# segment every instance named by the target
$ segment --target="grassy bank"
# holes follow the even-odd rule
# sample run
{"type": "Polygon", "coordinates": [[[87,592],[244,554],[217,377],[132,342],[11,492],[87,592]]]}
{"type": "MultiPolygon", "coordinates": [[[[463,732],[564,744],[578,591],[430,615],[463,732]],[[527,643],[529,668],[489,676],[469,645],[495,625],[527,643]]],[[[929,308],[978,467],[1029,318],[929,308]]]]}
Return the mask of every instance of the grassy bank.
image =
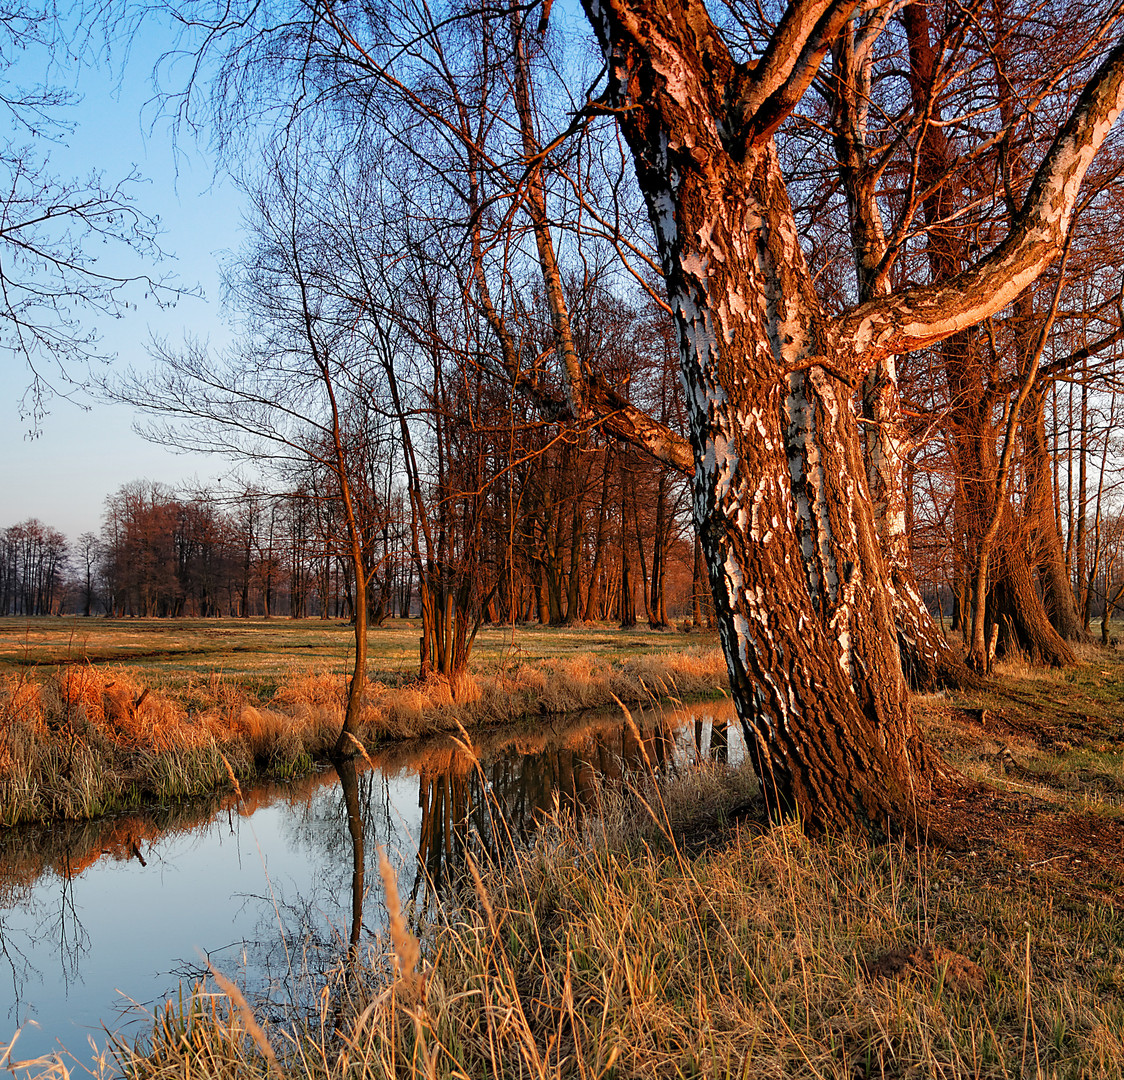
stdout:
{"type": "Polygon", "coordinates": [[[962,835],[943,847],[806,838],[795,825],[768,829],[745,813],[754,786],[745,771],[714,766],[609,797],[578,827],[563,817],[550,822],[531,849],[512,852],[504,868],[482,867],[464,878],[461,903],[424,927],[410,924],[384,871],[390,931],[330,978],[317,1016],[266,1023],[225,980],[161,1010],[144,1045],[117,1047],[118,1064],[131,1076],[256,1078],[509,1077],[873,1077],[1119,1077],[1124,1075],[1124,870],[1122,682],[1115,657],[1074,672],[1040,674],[1011,669],[979,698],[936,696],[919,701],[921,721],[952,762],[980,785],[947,813],[962,835]]]}
{"type": "MultiPolygon", "coordinates": [[[[203,796],[87,819],[50,822],[0,830],[0,907],[18,904],[20,892],[29,888],[47,871],[62,879],[76,876],[99,861],[134,859],[139,851],[166,845],[171,837],[194,832],[223,812],[249,816],[275,805],[306,806],[327,790],[339,795],[338,771],[331,766],[291,779],[240,784],[236,791],[231,784],[203,796]]],[[[365,752],[357,767],[362,771],[369,768],[416,787],[433,776],[456,780],[476,771],[476,762],[530,755],[596,760],[607,744],[622,746],[620,709],[614,704],[611,709],[597,710],[543,724],[536,719],[475,729],[467,737],[438,735],[417,740],[386,742],[365,752]]],[[[724,699],[703,704],[665,705],[636,716],[642,734],[651,739],[653,731],[681,731],[702,713],[726,725],[733,720],[732,703],[724,699]]]]}
{"type": "Polygon", "coordinates": [[[1124,914],[1118,902],[1121,866],[1112,880],[1079,869],[1096,852],[1073,834],[1059,835],[1050,860],[1028,860],[1022,820],[1063,822],[1088,812],[1112,814],[1088,791],[1077,801],[1065,786],[1042,786],[1029,802],[1014,794],[1007,771],[991,772],[992,796],[1015,799],[1022,813],[1006,813],[1007,830],[963,848],[875,846],[843,839],[809,840],[795,825],[770,829],[728,816],[751,791],[744,771],[712,767],[611,800],[579,830],[567,819],[553,820],[532,850],[515,853],[503,873],[486,867],[464,881],[464,903],[435,924],[411,928],[400,912],[392,877],[384,870],[391,931],[357,964],[339,970],[321,998],[322,1010],[300,1027],[263,1025],[225,981],[159,1013],[150,1043],[117,1049],[126,1073],[139,1077],[364,1077],[776,1077],[1119,1077],[1124,1074],[1124,914]]]}
{"type": "MultiPolygon", "coordinates": [[[[134,628],[95,627],[101,638],[59,654],[61,630],[40,626],[37,644],[25,628],[24,655],[39,657],[40,664],[12,662],[0,685],[0,825],[62,819],[82,819],[147,803],[192,798],[255,777],[286,777],[306,772],[325,758],[338,736],[346,705],[346,655],[338,656],[329,669],[315,667],[322,655],[294,657],[293,642],[305,642],[310,629],[288,626],[279,631],[287,648],[273,638],[257,643],[261,651],[238,671],[200,672],[184,664],[199,644],[193,635],[224,630],[213,625],[193,629],[167,622],[138,632],[167,647],[144,667],[108,662],[108,650],[127,648],[134,628]],[[57,663],[68,655],[77,662],[57,663]]],[[[413,628],[397,626],[390,631],[373,631],[371,681],[361,721],[361,737],[369,746],[438,732],[505,723],[530,715],[603,707],[617,700],[636,702],[716,694],[725,681],[725,665],[717,649],[685,647],[697,637],[597,629],[519,632],[516,641],[482,651],[471,672],[453,685],[437,676],[419,684],[399,671],[405,640],[414,636],[413,628]]],[[[345,645],[336,627],[335,647],[345,645]]]]}

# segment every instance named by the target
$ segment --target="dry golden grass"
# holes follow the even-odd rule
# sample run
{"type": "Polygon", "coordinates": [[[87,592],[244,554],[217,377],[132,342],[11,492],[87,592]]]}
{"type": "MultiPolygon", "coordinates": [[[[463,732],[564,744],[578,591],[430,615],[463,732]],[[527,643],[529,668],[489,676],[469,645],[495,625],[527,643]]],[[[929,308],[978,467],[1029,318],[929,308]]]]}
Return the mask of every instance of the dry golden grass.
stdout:
{"type": "MultiPolygon", "coordinates": [[[[510,853],[504,868],[468,865],[459,904],[422,930],[421,977],[415,976],[416,942],[402,922],[393,877],[384,869],[392,925],[372,948],[364,970],[349,962],[325,986],[318,1014],[264,1031],[287,1076],[312,1079],[389,1078],[800,1077],[1109,1078],[1124,1076],[1124,921],[1111,907],[1055,905],[1050,897],[967,878],[939,852],[806,837],[795,825],[761,830],[725,826],[704,845],[686,843],[704,807],[712,819],[746,795],[744,777],[736,771],[712,766],[658,788],[650,784],[623,799],[605,795],[599,812],[579,827],[563,816],[548,823],[532,849],[510,853]]],[[[239,1008],[199,988],[195,997],[158,1017],[150,1044],[116,1049],[126,1075],[156,1079],[186,1076],[258,1077],[268,1068],[239,1008]]]]}
{"type": "MultiPolygon", "coordinates": [[[[180,692],[220,671],[226,681],[247,688],[256,699],[268,700],[281,683],[302,671],[346,673],[354,654],[353,627],[338,620],[302,619],[115,619],[68,617],[17,618],[0,616],[0,676],[70,664],[124,664],[138,672],[148,686],[180,692]]],[[[616,663],[635,656],[679,650],[684,640],[680,635],[637,628],[628,631],[602,623],[571,627],[487,626],[480,629],[472,651],[472,671],[479,677],[489,676],[521,662],[533,663],[583,653],[616,663]]],[[[418,668],[419,621],[394,619],[369,630],[369,679],[393,685],[411,681],[418,668]]],[[[692,634],[688,640],[705,648],[717,647],[717,634],[692,634]]]]}
{"type": "MultiPolygon", "coordinates": [[[[601,795],[600,805],[577,824],[563,814],[546,824],[531,848],[508,852],[503,866],[468,864],[457,901],[425,925],[406,927],[387,872],[388,905],[399,915],[362,963],[351,957],[321,990],[318,1012],[271,1025],[256,1017],[286,1076],[311,1079],[422,1078],[829,1077],[833,1080],[1124,1078],[1124,909],[1109,893],[1109,874],[1076,881],[1018,848],[948,851],[842,838],[810,839],[796,826],[731,825],[729,813],[754,791],[746,771],[711,765],[665,782],[646,781],[630,792],[601,795]]],[[[1069,790],[1070,772],[1092,767],[1109,778],[1119,767],[1119,665],[1056,675],[1054,696],[1032,698],[1021,681],[994,686],[982,703],[932,694],[921,711],[947,752],[996,785],[1038,774],[1062,821],[1076,808],[1110,810],[1113,802],[1097,787],[1069,790]],[[994,746],[1018,752],[1018,775],[985,769],[994,746]]],[[[183,1076],[260,1077],[270,1068],[239,1004],[201,987],[195,994],[157,1015],[149,1043],[116,1048],[122,1072],[154,1080],[183,1076]]],[[[459,767],[474,767],[460,750],[459,767]]]]}
{"type": "MultiPolygon", "coordinates": [[[[287,776],[307,769],[335,743],[345,711],[348,659],[353,645],[347,625],[319,620],[178,620],[0,619],[0,825],[62,817],[85,818],[115,809],[188,796],[228,785],[228,767],[237,782],[256,775],[287,776]]],[[[507,722],[524,716],[608,706],[616,699],[642,703],[661,697],[712,695],[725,685],[724,667],[711,635],[696,638],[703,647],[682,653],[676,636],[610,628],[484,628],[477,639],[472,669],[453,684],[435,675],[420,684],[409,677],[417,658],[417,625],[395,620],[370,632],[371,666],[359,732],[366,745],[507,722]]]]}
{"type": "Polygon", "coordinates": [[[189,714],[180,701],[142,685],[128,670],[67,666],[34,687],[20,676],[0,685],[0,824],[10,825],[61,818],[80,819],[147,802],[198,796],[228,785],[228,762],[237,776],[287,775],[310,768],[314,757],[327,753],[339,725],[335,717],[307,716],[301,720],[249,706],[221,680],[213,680],[209,706],[189,714]]]}
{"type": "MultiPolygon", "coordinates": [[[[389,932],[375,942],[365,964],[349,959],[319,994],[319,1012],[271,1024],[247,1015],[237,997],[202,989],[158,1013],[146,1045],[116,1047],[117,1060],[100,1066],[139,1078],[220,1077],[255,1080],[272,1069],[264,1045],[293,1079],[437,1078],[820,1077],[844,1080],[927,1078],[1118,1078],[1124,1076],[1124,910],[1108,893],[1109,876],[1074,882],[1019,850],[946,851],[835,838],[809,839],[794,825],[770,828],[731,825],[728,814],[753,791],[746,772],[711,765],[658,786],[651,781],[624,795],[603,794],[596,814],[549,821],[531,848],[509,852],[503,866],[467,867],[458,901],[425,926],[406,926],[388,873],[389,932]]],[[[1019,671],[975,700],[933,694],[920,704],[929,731],[958,763],[997,786],[1036,777],[1035,797],[1051,798],[1063,818],[1075,807],[1111,811],[1113,788],[1069,787],[1072,777],[1093,771],[1104,781],[1120,778],[1121,665],[1103,656],[1095,667],[1038,678],[1019,671]],[[1017,756],[1017,771],[993,761],[1004,750],[1017,756]]],[[[503,701],[525,692],[582,701],[600,674],[563,657],[557,664],[506,672],[503,701]]],[[[9,710],[28,724],[42,701],[62,700],[62,689],[44,683],[37,695],[14,687],[9,710]]],[[[286,708],[329,709],[331,681],[291,693],[286,708]]],[[[459,708],[449,687],[418,688],[410,708],[459,708]]],[[[633,669],[629,686],[650,688],[657,673],[633,669]]],[[[238,717],[250,729],[266,720],[242,707],[238,717]]],[[[43,1062],[41,1075],[64,1076],[64,1064],[43,1062]]],[[[479,680],[482,704],[499,676],[479,680]]],[[[474,767],[460,750],[459,767],[474,767]]]]}
{"type": "MultiPolygon", "coordinates": [[[[267,702],[250,694],[242,683],[212,672],[175,689],[151,687],[138,670],[111,665],[69,664],[35,681],[22,672],[0,682],[0,824],[87,817],[147,802],[194,796],[256,776],[291,776],[324,759],[337,740],[346,708],[347,676],[339,672],[298,670],[283,679],[267,702]]],[[[360,737],[367,745],[512,721],[530,715],[609,706],[615,699],[634,702],[714,693],[723,684],[725,668],[720,653],[688,651],[630,658],[617,663],[582,655],[546,660],[536,667],[522,662],[488,675],[464,674],[454,684],[440,676],[394,686],[371,682],[360,719],[360,737]]]]}

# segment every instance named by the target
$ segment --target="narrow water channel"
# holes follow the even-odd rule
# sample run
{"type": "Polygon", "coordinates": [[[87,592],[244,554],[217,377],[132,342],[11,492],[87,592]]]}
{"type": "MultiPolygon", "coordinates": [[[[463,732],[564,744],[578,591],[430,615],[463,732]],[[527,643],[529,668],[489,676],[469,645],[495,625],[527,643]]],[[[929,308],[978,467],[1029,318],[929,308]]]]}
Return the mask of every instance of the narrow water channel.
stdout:
{"type": "Polygon", "coordinates": [[[616,713],[572,718],[542,718],[532,725],[474,737],[481,768],[449,738],[393,748],[352,770],[327,771],[288,785],[266,785],[213,801],[73,825],[0,831],[0,1049],[19,1032],[10,1060],[25,1060],[64,1049],[83,1064],[90,1059],[89,1041],[105,1046],[107,1029],[131,1040],[148,1032],[152,1010],[202,977],[208,963],[237,982],[270,1020],[285,1016],[349,945],[377,934],[385,918],[375,845],[386,848],[398,872],[400,892],[419,908],[435,902],[466,850],[527,842],[543,812],[558,806],[582,814],[600,781],[614,783],[651,763],[661,773],[673,772],[705,759],[737,763],[745,748],[729,702],[711,702],[640,717],[642,744],[616,713]]]}

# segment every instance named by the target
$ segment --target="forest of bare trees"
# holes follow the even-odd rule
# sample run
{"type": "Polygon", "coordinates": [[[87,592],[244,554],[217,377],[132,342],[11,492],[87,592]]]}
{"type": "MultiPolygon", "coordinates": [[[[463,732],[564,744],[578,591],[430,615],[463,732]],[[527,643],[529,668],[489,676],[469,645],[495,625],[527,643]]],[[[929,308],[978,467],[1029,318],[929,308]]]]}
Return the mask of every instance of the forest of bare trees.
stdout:
{"type": "MultiPolygon", "coordinates": [[[[284,3],[215,6],[202,1],[173,5],[184,32],[176,45],[209,74],[172,88],[168,104],[190,123],[206,124],[231,160],[264,150],[268,173],[254,182],[258,221],[239,295],[255,329],[223,360],[166,349],[163,374],[125,395],[168,419],[171,438],[234,440],[252,457],[278,435],[293,449],[292,418],[338,414],[339,394],[368,400],[395,435],[410,513],[410,548],[427,632],[422,663],[453,671],[513,572],[494,549],[497,536],[531,520],[540,618],[567,618],[582,590],[556,574],[569,531],[571,568],[585,540],[578,518],[521,473],[533,453],[553,453],[566,497],[612,455],[643,453],[692,481],[692,517],[722,639],[733,693],[773,809],[829,824],[901,820],[942,773],[913,724],[907,687],[932,688],[987,674],[997,654],[1066,666],[1113,583],[1108,552],[1116,345],[1121,338],[1117,259],[1105,238],[1117,216],[1120,143],[1112,128],[1124,98],[1120,12],[1094,3],[1055,9],[1008,0],[973,8],[802,0],[782,7],[729,5],[716,14],[697,1],[584,3],[585,29],[566,14],[370,2],[314,10],[284,3]],[[950,648],[922,591],[950,597],[967,658],[950,648]],[[249,402],[282,404],[286,433],[246,419],[249,402]],[[286,356],[283,378],[259,359],[286,356]],[[222,388],[199,409],[198,386],[222,388]]],[[[623,545],[619,575],[661,580],[663,554],[623,545]]],[[[648,507],[657,537],[674,510],[671,479],[648,507]]],[[[635,489],[620,472],[619,532],[627,534],[635,489]]],[[[660,623],[659,596],[640,589],[651,622],[660,623]]],[[[349,468],[337,453],[336,480],[346,498],[349,468]]]]}
{"type": "MultiPolygon", "coordinates": [[[[70,543],[57,531],[33,519],[0,531],[0,611],[20,615],[72,613],[121,617],[272,617],[353,619],[357,597],[339,498],[320,492],[312,470],[301,486],[283,491],[246,487],[228,496],[176,492],[157,483],[136,480],[106,498],[103,528],[70,543]]],[[[486,508],[487,540],[477,581],[490,582],[482,619],[490,623],[535,622],[558,625],[605,620],[662,627],[692,619],[691,541],[682,508],[683,485],[669,495],[667,475],[648,461],[603,445],[573,461],[547,451],[524,462],[513,480],[528,509],[506,522],[507,505],[486,508]]],[[[403,490],[392,488],[385,501],[362,488],[356,502],[368,586],[366,611],[371,622],[420,614],[421,598],[411,545],[409,502],[403,490]]],[[[708,607],[703,585],[697,582],[698,618],[705,623],[708,607]]],[[[373,476],[376,491],[394,483],[395,477],[373,476]]]]}
{"type": "Polygon", "coordinates": [[[256,487],[221,499],[184,498],[141,483],[111,497],[100,543],[101,608],[134,615],[318,614],[377,620],[409,612],[423,619],[420,671],[457,675],[483,622],[715,623],[727,658],[733,695],[772,808],[827,825],[903,821],[943,772],[914,727],[908,693],[985,678],[998,655],[1064,667],[1121,595],[1115,430],[1124,308],[1118,250],[1124,144],[1113,126],[1124,102],[1124,15],[1113,5],[1000,1],[972,6],[800,0],[786,5],[704,5],[698,0],[584,0],[583,12],[361,0],[347,5],[171,0],[161,8],[179,30],[156,73],[167,110],[184,126],[207,133],[248,196],[248,242],[227,277],[238,340],[221,352],[195,341],[154,343],[154,367],[120,377],[109,391],[149,415],[153,439],[238,460],[256,487]]]}

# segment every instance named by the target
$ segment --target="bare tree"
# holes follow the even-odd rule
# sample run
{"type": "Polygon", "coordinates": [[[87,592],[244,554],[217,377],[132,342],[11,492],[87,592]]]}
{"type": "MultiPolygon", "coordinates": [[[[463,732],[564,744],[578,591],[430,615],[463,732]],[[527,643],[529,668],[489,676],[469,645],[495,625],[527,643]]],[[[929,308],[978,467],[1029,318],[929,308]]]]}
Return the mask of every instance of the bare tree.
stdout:
{"type": "Polygon", "coordinates": [[[608,65],[608,103],[617,109],[655,229],[679,332],[695,459],[695,515],[708,565],[738,711],[755,735],[757,768],[777,810],[796,805],[812,820],[837,824],[909,819],[941,770],[919,739],[901,676],[885,579],[850,402],[850,386],[880,360],[948,338],[1001,310],[1056,257],[1067,233],[1082,179],[1124,100],[1124,43],[1108,52],[1057,132],[1006,238],[948,280],[873,297],[832,319],[826,316],[807,269],[772,137],[815,78],[821,61],[857,10],[853,3],[794,3],[771,29],[762,23],[752,60],[739,60],[700,2],[600,4],[591,0],[584,5],[608,65]]]}
{"type": "MultiPolygon", "coordinates": [[[[584,0],[605,64],[604,82],[577,96],[574,122],[602,112],[614,115],[634,162],[678,339],[694,479],[693,508],[738,711],[772,812],[800,811],[810,824],[881,829],[918,820],[946,770],[921,740],[910,710],[896,631],[894,599],[851,398],[869,374],[892,359],[955,337],[1002,311],[1057,258],[1069,230],[1082,182],[1124,100],[1124,51],[1115,7],[1100,13],[1048,83],[1084,86],[1071,101],[1058,94],[1038,114],[1053,125],[1014,214],[989,228],[951,271],[918,285],[890,270],[902,247],[946,223],[903,214],[874,273],[885,281],[830,310],[812,277],[774,138],[820,75],[821,64],[849,26],[861,25],[875,43],[893,26],[892,7],[837,0],[797,0],[780,10],[739,6],[719,27],[700,0],[584,0]]],[[[392,142],[424,129],[461,156],[454,178],[466,237],[456,249],[474,272],[480,306],[499,309],[500,286],[511,280],[510,245],[491,243],[511,219],[492,180],[534,184],[570,128],[524,140],[510,161],[473,131],[523,130],[507,110],[462,106],[490,67],[475,50],[481,21],[510,26],[512,13],[369,3],[309,9],[278,4],[191,5],[190,27],[206,27],[206,48],[226,49],[219,104],[251,99],[258,114],[275,109],[287,120],[331,102],[323,118],[356,118],[355,139],[365,138],[388,96],[409,103],[413,119],[390,130],[392,142]]],[[[555,379],[568,405],[619,425],[623,436],[687,467],[684,442],[650,417],[597,396],[598,380],[580,369],[578,385],[563,341],[553,375],[513,346],[499,349],[509,382],[548,407],[555,379]]],[[[902,181],[914,211],[934,188],[916,160],[933,117],[923,104],[903,111],[902,181]]],[[[992,103],[982,109],[994,122],[965,124],[958,134],[969,161],[1003,138],[1003,116],[992,103]]],[[[897,78],[894,50],[884,51],[885,79],[897,78]]]]}
{"type": "Polygon", "coordinates": [[[142,179],[135,170],[110,181],[95,172],[84,179],[57,177],[50,167],[51,148],[71,130],[65,115],[78,99],[59,85],[58,56],[71,57],[74,53],[54,4],[34,3],[0,10],[0,72],[10,73],[18,55],[38,57],[49,74],[42,86],[21,87],[6,81],[0,88],[0,114],[7,117],[9,134],[0,143],[0,346],[26,367],[30,384],[19,406],[21,416],[34,434],[53,394],[69,395],[88,381],[90,363],[109,358],[100,347],[96,324],[99,317],[119,318],[143,296],[165,305],[182,293],[165,277],[154,277],[142,269],[128,269],[161,259],[158,222],[141,209],[134,195],[142,179]]]}
{"type": "MultiPolygon", "coordinates": [[[[109,388],[111,393],[156,418],[145,433],[161,442],[234,456],[278,468],[286,465],[297,470],[310,461],[330,471],[342,509],[354,591],[355,650],[345,718],[335,753],[351,755],[363,701],[367,666],[368,587],[372,570],[365,559],[364,540],[354,501],[342,394],[365,395],[369,388],[362,378],[364,364],[356,358],[356,339],[348,326],[337,321],[319,271],[315,213],[300,169],[282,153],[255,197],[256,246],[245,274],[234,283],[234,292],[254,319],[254,331],[237,351],[216,359],[196,344],[179,350],[153,346],[159,366],[154,377],[133,374],[109,388]]],[[[270,587],[264,589],[266,615],[270,615],[270,587]]],[[[269,571],[274,559],[258,559],[269,571]]]]}

